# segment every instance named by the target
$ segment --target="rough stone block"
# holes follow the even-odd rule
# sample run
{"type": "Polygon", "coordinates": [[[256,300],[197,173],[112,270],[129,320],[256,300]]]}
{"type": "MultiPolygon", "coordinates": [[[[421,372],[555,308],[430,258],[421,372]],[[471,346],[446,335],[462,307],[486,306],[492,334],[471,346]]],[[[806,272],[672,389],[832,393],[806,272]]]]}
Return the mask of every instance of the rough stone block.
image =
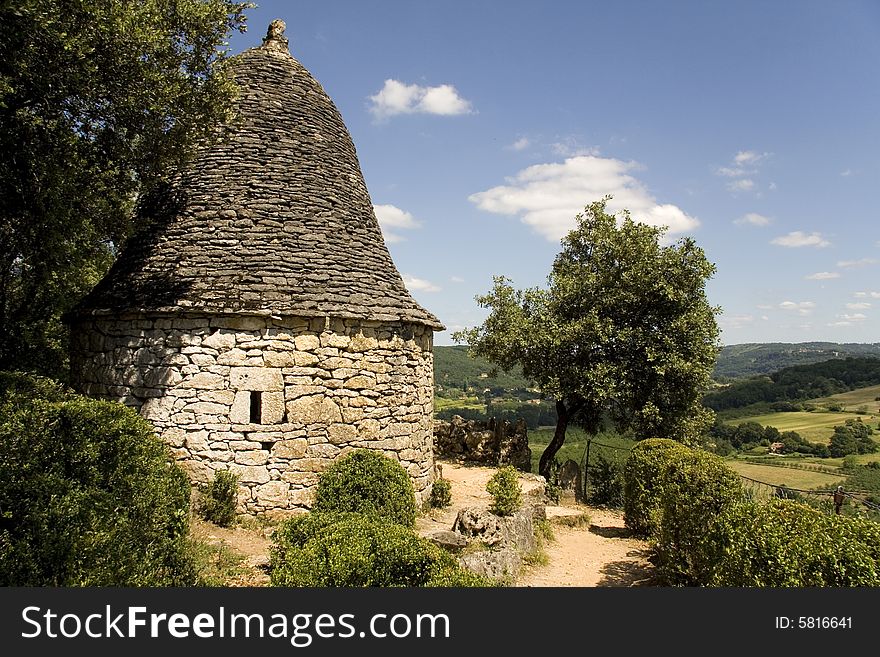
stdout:
{"type": "Polygon", "coordinates": [[[308,441],[304,438],[298,438],[294,439],[282,440],[275,443],[272,448],[271,453],[273,457],[296,459],[302,458],[305,454],[308,447],[308,441]]]}
{"type": "Polygon", "coordinates": [[[291,367],[296,365],[296,352],[288,351],[264,351],[262,354],[266,367],[291,367]]]}
{"type": "Polygon", "coordinates": [[[264,424],[275,424],[279,423],[283,420],[285,409],[283,392],[267,392],[262,395],[261,422],[264,424]]]}
{"type": "Polygon", "coordinates": [[[178,387],[189,389],[214,390],[225,388],[225,383],[224,379],[221,375],[203,371],[200,371],[191,377],[181,382],[178,387]]]}
{"type": "Polygon", "coordinates": [[[228,351],[221,353],[217,358],[217,363],[221,365],[243,365],[248,361],[247,354],[244,350],[237,348],[233,348],[228,351]]]}
{"type": "Polygon", "coordinates": [[[325,333],[320,336],[320,343],[322,347],[329,347],[344,348],[348,346],[351,340],[348,336],[335,333],[325,333]]]}
{"type": "Polygon", "coordinates": [[[316,395],[293,400],[287,404],[287,416],[289,422],[304,424],[329,424],[342,421],[340,407],[333,400],[321,395],[316,395]]]}
{"type": "Polygon", "coordinates": [[[230,464],[230,471],[237,475],[241,483],[251,483],[264,484],[270,481],[270,476],[266,466],[256,466],[237,464],[230,464]]]}
{"type": "Polygon", "coordinates": [[[312,351],[317,349],[321,346],[318,336],[314,335],[299,335],[294,340],[297,351],[312,351]]]}
{"type": "Polygon", "coordinates": [[[250,465],[264,465],[268,462],[269,452],[265,450],[249,450],[245,451],[235,451],[234,459],[237,464],[250,465]]]}
{"type": "Polygon", "coordinates": [[[282,373],[280,369],[275,368],[253,367],[232,367],[230,371],[230,379],[231,387],[237,390],[260,391],[282,391],[284,386],[282,373]]]}
{"type": "Polygon", "coordinates": [[[333,424],[328,427],[329,442],[335,445],[349,442],[358,437],[358,428],[349,424],[333,424]]]}
{"type": "Polygon", "coordinates": [[[250,393],[246,391],[240,391],[235,394],[234,400],[229,413],[230,422],[237,424],[246,424],[250,422],[250,393]]]}
{"type": "Polygon", "coordinates": [[[211,348],[221,351],[232,349],[235,345],[235,336],[233,333],[225,332],[221,330],[218,330],[202,340],[202,345],[211,348]]]}
{"type": "Polygon", "coordinates": [[[254,492],[254,496],[257,503],[269,508],[286,507],[288,502],[289,483],[282,481],[271,481],[257,487],[254,492]]]}
{"type": "Polygon", "coordinates": [[[366,352],[377,348],[378,344],[377,340],[372,337],[367,337],[362,334],[359,334],[352,336],[346,350],[353,352],[366,352]]]}
{"type": "Polygon", "coordinates": [[[353,390],[368,389],[374,388],[376,384],[375,378],[362,373],[346,380],[345,385],[348,388],[353,390]]]}

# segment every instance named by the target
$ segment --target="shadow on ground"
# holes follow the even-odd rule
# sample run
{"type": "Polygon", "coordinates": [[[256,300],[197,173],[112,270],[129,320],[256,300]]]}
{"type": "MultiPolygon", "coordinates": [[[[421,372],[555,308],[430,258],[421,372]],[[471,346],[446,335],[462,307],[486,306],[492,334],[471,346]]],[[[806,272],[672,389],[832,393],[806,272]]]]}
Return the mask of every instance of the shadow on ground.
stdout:
{"type": "MultiPolygon", "coordinates": [[[[602,577],[596,584],[600,587],[627,587],[656,585],[653,566],[646,562],[622,561],[615,561],[604,564],[600,570],[602,577]]],[[[626,554],[630,557],[639,557],[647,559],[649,555],[649,550],[633,550],[626,554]]]]}
{"type": "Polygon", "coordinates": [[[629,528],[622,527],[591,525],[589,531],[604,538],[608,538],[612,539],[619,538],[628,538],[632,536],[632,532],[629,528]]]}

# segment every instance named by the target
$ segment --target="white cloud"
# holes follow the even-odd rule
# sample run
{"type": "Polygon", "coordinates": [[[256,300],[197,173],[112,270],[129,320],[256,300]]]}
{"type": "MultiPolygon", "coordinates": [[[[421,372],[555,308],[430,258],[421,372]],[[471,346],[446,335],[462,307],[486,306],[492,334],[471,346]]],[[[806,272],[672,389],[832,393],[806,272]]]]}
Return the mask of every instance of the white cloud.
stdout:
{"type": "Polygon", "coordinates": [[[467,114],[473,112],[471,103],[460,96],[454,86],[446,84],[432,87],[408,84],[392,79],[387,79],[379,92],[369,97],[371,103],[370,112],[379,120],[401,114],[421,113],[439,115],[454,115],[467,114]]]}
{"type": "Polygon", "coordinates": [[[846,314],[838,315],[838,317],[845,321],[850,322],[860,322],[866,320],[867,316],[862,313],[856,313],[852,314],[846,314]]]}
{"type": "Polygon", "coordinates": [[[846,308],[850,310],[863,310],[867,309],[871,307],[871,303],[865,302],[858,302],[856,303],[847,303],[846,308]]]}
{"type": "Polygon", "coordinates": [[[735,192],[744,191],[751,191],[755,185],[754,181],[750,179],[745,178],[743,179],[739,179],[731,182],[726,185],[728,190],[735,192]]]}
{"type": "Polygon", "coordinates": [[[840,327],[851,326],[853,322],[845,321],[835,321],[837,322],[832,322],[827,324],[828,326],[833,327],[840,327]]]}
{"type": "Polygon", "coordinates": [[[853,171],[850,169],[846,169],[840,173],[840,176],[844,177],[848,177],[852,175],[853,175],[853,171]]]}
{"type": "Polygon", "coordinates": [[[816,306],[815,302],[809,301],[797,302],[787,301],[779,303],[779,308],[788,311],[796,312],[800,315],[809,315],[816,306]]]}
{"type": "Polygon", "coordinates": [[[753,315],[747,314],[741,315],[734,315],[730,317],[722,317],[720,322],[724,328],[736,329],[743,328],[752,324],[755,319],[753,315]]]}
{"type": "Polygon", "coordinates": [[[772,191],[777,189],[777,185],[776,183],[771,181],[768,186],[768,189],[772,191]]]}
{"type": "Polygon", "coordinates": [[[860,291],[862,292],[857,292],[853,295],[857,298],[868,298],[868,297],[876,299],[880,299],[880,292],[875,291],[869,292],[860,291]]]}
{"type": "Polygon", "coordinates": [[[863,259],[855,260],[839,261],[837,264],[838,267],[845,268],[857,268],[875,264],[877,264],[879,260],[872,258],[861,258],[863,259]]]}
{"type": "Polygon", "coordinates": [[[386,242],[391,243],[396,243],[405,240],[405,238],[397,234],[396,229],[411,229],[419,227],[421,224],[409,213],[393,205],[387,204],[383,205],[374,205],[373,208],[382,230],[386,242]]]}
{"type": "Polygon", "coordinates": [[[734,163],[741,166],[744,165],[755,165],[770,156],[770,153],[757,153],[754,151],[739,151],[734,157],[734,163]]]}
{"type": "Polygon", "coordinates": [[[527,137],[520,137],[506,148],[510,150],[517,151],[521,151],[527,149],[531,144],[531,140],[527,137]]]}
{"type": "Polygon", "coordinates": [[[840,272],[818,272],[804,277],[807,280],[827,280],[840,278],[840,272]]]}
{"type": "Polygon", "coordinates": [[[573,157],[586,155],[599,156],[600,154],[599,149],[595,147],[590,147],[584,146],[576,136],[567,136],[551,144],[551,149],[554,154],[563,157],[573,157]]]}
{"type": "Polygon", "coordinates": [[[696,228],[700,222],[672,204],[659,204],[639,180],[630,175],[630,171],[639,167],[637,163],[589,155],[566,158],[564,162],[533,165],[524,169],[508,180],[509,184],[496,187],[470,195],[469,200],[482,210],[498,214],[521,216],[522,221],[549,240],[557,241],[575,227],[575,215],[583,210],[584,206],[609,194],[614,197],[607,207],[611,213],[627,208],[635,220],[654,225],[667,225],[670,233],[682,233],[696,228]]]}
{"type": "MultiPolygon", "coordinates": [[[[744,192],[751,192],[756,188],[756,183],[752,177],[759,173],[760,164],[772,154],[766,152],[762,153],[749,150],[743,150],[736,153],[729,165],[717,167],[715,171],[716,175],[733,179],[725,185],[728,190],[735,193],[744,192]]],[[[776,185],[771,185],[772,190],[776,185]]]]}
{"type": "Polygon", "coordinates": [[[434,292],[441,291],[440,287],[426,280],[414,277],[407,274],[402,274],[403,281],[409,291],[434,292]]]}
{"type": "Polygon", "coordinates": [[[457,276],[450,276],[450,281],[454,283],[464,283],[465,279],[461,277],[457,276]]]}
{"type": "Polygon", "coordinates": [[[763,310],[769,310],[773,308],[773,306],[768,304],[761,304],[756,306],[756,308],[763,310]]]}
{"type": "Polygon", "coordinates": [[[770,242],[773,244],[791,248],[808,247],[815,247],[820,248],[830,246],[830,242],[823,237],[821,233],[815,232],[808,234],[801,231],[795,231],[783,236],[775,238],[770,242]]]}
{"type": "Polygon", "coordinates": [[[733,221],[734,223],[740,225],[747,224],[762,227],[767,225],[772,221],[768,217],[755,213],[748,213],[733,221]]]}

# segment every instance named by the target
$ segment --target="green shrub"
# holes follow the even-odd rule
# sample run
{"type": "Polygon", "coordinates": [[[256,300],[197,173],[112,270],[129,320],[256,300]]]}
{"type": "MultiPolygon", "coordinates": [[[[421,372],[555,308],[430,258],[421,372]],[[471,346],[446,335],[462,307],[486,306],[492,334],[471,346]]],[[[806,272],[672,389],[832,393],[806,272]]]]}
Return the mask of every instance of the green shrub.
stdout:
{"type": "Polygon", "coordinates": [[[223,527],[231,526],[236,521],[236,514],[238,491],[238,476],[231,472],[223,470],[215,471],[212,481],[202,488],[202,498],[199,509],[201,516],[207,520],[223,527]]]}
{"type": "Polygon", "coordinates": [[[494,500],[489,509],[494,513],[501,516],[512,515],[522,504],[522,488],[519,482],[518,471],[512,466],[506,465],[499,468],[487,483],[486,488],[494,500]]]}
{"type": "Polygon", "coordinates": [[[190,483],[181,469],[169,461],[169,450],[154,434],[151,425],[133,411],[117,403],[91,400],[63,391],[61,387],[41,379],[6,374],[0,377],[0,586],[143,586],[190,585],[197,581],[188,538],[190,483]]]}
{"type": "Polygon", "coordinates": [[[633,448],[624,466],[624,517],[626,526],[638,535],[645,536],[654,536],[659,532],[660,520],[660,499],[662,491],[661,477],[667,463],[676,453],[686,449],[682,444],[674,440],[653,438],[640,441],[633,448]]]}
{"type": "Polygon", "coordinates": [[[319,512],[357,512],[382,518],[409,527],[415,524],[416,504],[413,486],[408,474],[399,463],[375,451],[360,449],[334,462],[320,477],[313,510],[319,512]]]}
{"type": "Polygon", "coordinates": [[[444,508],[452,505],[451,488],[451,481],[442,477],[435,480],[432,486],[429,502],[431,508],[444,508]]]}
{"type": "Polygon", "coordinates": [[[590,503],[618,508],[623,505],[624,492],[624,480],[623,476],[624,466],[622,462],[613,458],[608,458],[601,453],[597,455],[595,464],[590,466],[588,481],[589,490],[588,497],[590,503]]]}
{"type": "Polygon", "coordinates": [[[409,528],[371,516],[355,513],[312,513],[283,521],[273,535],[274,543],[270,551],[271,583],[275,586],[309,587],[488,586],[488,580],[461,570],[453,557],[428,541],[415,535],[409,528]]]}
{"type": "Polygon", "coordinates": [[[707,525],[713,517],[742,502],[743,494],[741,480],[738,474],[724,464],[721,458],[701,450],[685,448],[676,451],[668,461],[661,476],[660,513],[660,529],[656,547],[657,564],[660,575],[673,584],[699,584],[705,582],[711,567],[706,558],[707,525]]]}
{"type": "Polygon", "coordinates": [[[746,503],[733,506],[715,518],[711,525],[708,543],[714,548],[707,555],[707,562],[713,567],[706,584],[727,587],[824,587],[880,586],[880,525],[867,520],[826,514],[802,503],[781,499],[763,503],[746,503]]]}

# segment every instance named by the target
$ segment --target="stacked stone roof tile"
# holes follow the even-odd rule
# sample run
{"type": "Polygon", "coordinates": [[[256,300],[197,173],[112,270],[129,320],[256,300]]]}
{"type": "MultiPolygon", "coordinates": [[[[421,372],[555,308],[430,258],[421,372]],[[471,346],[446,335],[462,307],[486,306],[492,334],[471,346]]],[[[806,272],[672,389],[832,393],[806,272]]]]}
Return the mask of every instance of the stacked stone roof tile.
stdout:
{"type": "Polygon", "coordinates": [[[230,60],[230,70],[240,87],[235,119],[223,128],[222,137],[198,156],[165,200],[164,211],[152,211],[153,228],[133,239],[105,278],[75,309],[74,314],[101,315],[125,312],[190,312],[320,316],[414,322],[442,330],[442,323],[410,296],[388,252],[359,166],[355,147],[336,107],[321,86],[289,52],[280,31],[271,29],[263,45],[246,51],[230,60]]]}

